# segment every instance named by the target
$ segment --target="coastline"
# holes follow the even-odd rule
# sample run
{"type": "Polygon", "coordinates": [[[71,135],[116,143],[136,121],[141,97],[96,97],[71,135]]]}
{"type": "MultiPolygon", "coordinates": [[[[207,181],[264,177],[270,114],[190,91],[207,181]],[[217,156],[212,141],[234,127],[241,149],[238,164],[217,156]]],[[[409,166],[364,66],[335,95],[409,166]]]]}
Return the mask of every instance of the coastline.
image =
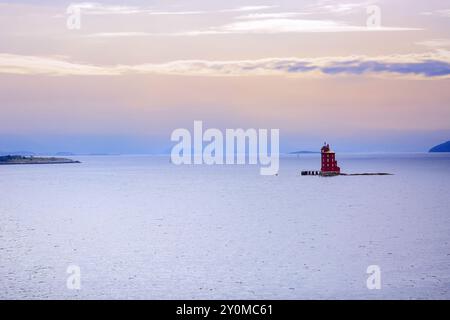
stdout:
{"type": "Polygon", "coordinates": [[[4,156],[0,158],[0,165],[26,165],[49,164],[72,164],[81,163],[80,161],[63,158],[50,157],[46,158],[47,157],[33,157],[13,156],[4,156]]]}

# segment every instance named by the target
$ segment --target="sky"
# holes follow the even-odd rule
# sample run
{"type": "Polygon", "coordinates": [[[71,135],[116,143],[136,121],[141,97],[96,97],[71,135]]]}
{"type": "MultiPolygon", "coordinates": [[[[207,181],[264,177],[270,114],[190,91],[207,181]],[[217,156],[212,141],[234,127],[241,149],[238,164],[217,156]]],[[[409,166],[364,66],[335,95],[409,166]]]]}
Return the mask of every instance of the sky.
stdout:
{"type": "Polygon", "coordinates": [[[205,128],[249,128],[280,129],[281,151],[318,150],[324,141],[329,141],[338,152],[421,152],[450,139],[450,4],[447,0],[311,1],[290,0],[280,1],[251,0],[211,1],[202,0],[180,1],[99,1],[95,2],[15,1],[0,1],[0,151],[28,150],[39,153],[73,152],[80,153],[168,153],[173,144],[170,140],[171,132],[178,128],[192,129],[194,120],[202,120],[205,128]]]}

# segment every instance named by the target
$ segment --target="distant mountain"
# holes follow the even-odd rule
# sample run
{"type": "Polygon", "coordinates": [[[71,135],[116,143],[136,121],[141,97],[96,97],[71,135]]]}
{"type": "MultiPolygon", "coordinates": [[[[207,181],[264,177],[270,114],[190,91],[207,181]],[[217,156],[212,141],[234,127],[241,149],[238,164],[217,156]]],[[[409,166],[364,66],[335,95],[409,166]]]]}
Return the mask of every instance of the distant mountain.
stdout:
{"type": "Polygon", "coordinates": [[[59,156],[75,156],[75,154],[71,152],[58,152],[54,155],[59,156]]]}
{"type": "Polygon", "coordinates": [[[446,142],[441,144],[434,147],[429,150],[429,152],[446,152],[450,152],[450,141],[448,141],[446,142]]]}
{"type": "Polygon", "coordinates": [[[21,156],[35,156],[36,154],[36,153],[29,151],[14,151],[10,152],[0,151],[0,156],[14,155],[21,156]]]}

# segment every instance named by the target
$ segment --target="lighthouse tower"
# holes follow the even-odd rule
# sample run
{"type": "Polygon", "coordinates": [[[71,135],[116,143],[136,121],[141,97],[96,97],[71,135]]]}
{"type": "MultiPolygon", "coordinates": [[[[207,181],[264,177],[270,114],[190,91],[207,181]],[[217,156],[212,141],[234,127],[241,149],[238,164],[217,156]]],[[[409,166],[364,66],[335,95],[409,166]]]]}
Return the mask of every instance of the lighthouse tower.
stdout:
{"type": "Polygon", "coordinates": [[[337,164],[337,162],[335,159],[335,152],[331,150],[329,144],[325,143],[321,150],[321,175],[324,176],[328,176],[339,175],[340,173],[340,169],[337,164]]]}

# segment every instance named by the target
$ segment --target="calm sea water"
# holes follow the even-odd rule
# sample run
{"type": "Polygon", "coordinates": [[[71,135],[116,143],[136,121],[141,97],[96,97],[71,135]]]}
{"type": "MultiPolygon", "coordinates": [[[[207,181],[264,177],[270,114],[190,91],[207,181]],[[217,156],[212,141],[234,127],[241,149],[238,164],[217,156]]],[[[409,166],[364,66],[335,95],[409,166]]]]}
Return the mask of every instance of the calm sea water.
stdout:
{"type": "Polygon", "coordinates": [[[384,154],[362,155],[338,154],[338,161],[344,172],[392,172],[393,176],[347,177],[320,178],[299,176],[300,170],[319,170],[319,155],[306,155],[282,158],[279,176],[260,176],[257,166],[173,166],[167,157],[128,156],[102,157],[78,157],[84,163],[76,165],[0,166],[0,298],[13,299],[25,298],[102,299],[229,299],[369,298],[408,299],[450,299],[450,154],[384,154]],[[378,265],[381,270],[381,290],[368,290],[366,285],[368,265],[378,265]],[[68,290],[66,268],[75,264],[81,269],[81,290],[68,290]]]}

